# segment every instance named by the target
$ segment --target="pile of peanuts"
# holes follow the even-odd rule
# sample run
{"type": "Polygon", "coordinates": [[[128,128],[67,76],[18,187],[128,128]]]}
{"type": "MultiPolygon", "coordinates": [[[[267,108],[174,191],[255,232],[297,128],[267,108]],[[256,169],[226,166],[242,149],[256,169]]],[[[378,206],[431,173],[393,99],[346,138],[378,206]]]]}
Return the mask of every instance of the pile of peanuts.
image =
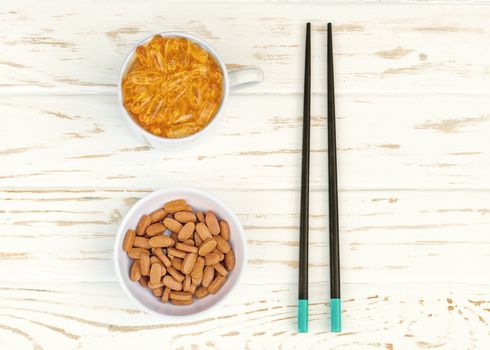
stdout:
{"type": "Polygon", "coordinates": [[[123,249],[133,261],[130,271],[131,280],[140,282],[141,286],[149,288],[156,297],[161,298],[162,303],[170,302],[176,305],[189,305],[193,303],[194,298],[201,299],[208,295],[217,293],[226,281],[228,272],[233,270],[235,266],[235,258],[233,250],[228,242],[230,238],[230,229],[228,224],[225,220],[221,220],[211,211],[202,212],[196,211],[182,199],[171,201],[148,215],[143,215],[140,219],[135,230],[128,230],[123,241],[123,249]],[[171,231],[171,235],[165,235],[166,230],[171,231]]]}

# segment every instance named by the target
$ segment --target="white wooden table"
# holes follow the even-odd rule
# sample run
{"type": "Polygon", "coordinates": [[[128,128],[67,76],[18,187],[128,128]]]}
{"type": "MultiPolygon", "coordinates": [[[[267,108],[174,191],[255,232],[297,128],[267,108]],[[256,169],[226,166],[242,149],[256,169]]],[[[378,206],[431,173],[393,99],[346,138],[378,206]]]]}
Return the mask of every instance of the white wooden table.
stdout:
{"type": "Polygon", "coordinates": [[[490,349],[490,6],[482,2],[410,3],[310,1],[290,2],[81,1],[56,2],[2,0],[0,7],[0,349],[106,349],[163,348],[192,349],[490,349]],[[112,264],[113,241],[119,222],[134,202],[154,189],[176,185],[196,186],[218,196],[231,206],[245,226],[249,247],[249,265],[238,292],[212,314],[196,322],[164,324],[137,309],[117,285],[112,264]],[[182,30],[201,36],[216,48],[230,68],[257,65],[265,70],[266,81],[231,96],[224,121],[213,137],[198,147],[174,152],[157,151],[132,136],[117,107],[116,84],[120,66],[130,47],[155,31],[182,30]],[[337,105],[344,334],[329,333],[326,147],[326,41],[325,22],[334,22],[337,105]],[[296,334],[296,316],[304,22],[313,21],[313,101],[310,275],[310,333],[296,334]]]}

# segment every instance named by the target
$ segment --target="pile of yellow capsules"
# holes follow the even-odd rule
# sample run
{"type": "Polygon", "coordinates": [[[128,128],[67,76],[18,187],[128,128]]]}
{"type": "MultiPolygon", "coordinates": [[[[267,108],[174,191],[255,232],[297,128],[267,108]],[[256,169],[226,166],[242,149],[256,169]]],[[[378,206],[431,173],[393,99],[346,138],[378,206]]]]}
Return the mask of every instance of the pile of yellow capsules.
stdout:
{"type": "Polygon", "coordinates": [[[137,47],[135,60],[123,80],[122,89],[124,105],[135,121],[146,130],[155,135],[170,138],[179,138],[191,135],[203,129],[215,115],[221,103],[223,74],[214,57],[197,44],[185,38],[179,37],[163,37],[156,34],[148,44],[137,47]]]}

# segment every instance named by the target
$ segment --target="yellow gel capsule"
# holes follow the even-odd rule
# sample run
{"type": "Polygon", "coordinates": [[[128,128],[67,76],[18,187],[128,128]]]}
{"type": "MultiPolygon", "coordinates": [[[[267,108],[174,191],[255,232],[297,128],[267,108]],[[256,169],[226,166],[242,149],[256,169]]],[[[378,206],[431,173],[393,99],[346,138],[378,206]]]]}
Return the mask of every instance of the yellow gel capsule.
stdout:
{"type": "Polygon", "coordinates": [[[150,41],[147,48],[152,49],[162,52],[163,52],[165,45],[165,39],[160,35],[155,35],[150,41]]]}
{"type": "Polygon", "coordinates": [[[152,38],[148,44],[139,46],[136,50],[136,56],[135,60],[122,81],[123,104],[135,121],[148,131],[158,136],[174,138],[188,136],[201,130],[211,121],[221,104],[223,73],[214,58],[203,48],[185,38],[172,37],[165,38],[158,35],[152,38]]]}
{"type": "Polygon", "coordinates": [[[136,50],[136,60],[135,64],[138,63],[142,66],[151,66],[152,64],[152,59],[147,48],[143,46],[138,46],[136,50]]]}
{"type": "Polygon", "coordinates": [[[201,63],[206,63],[208,59],[208,53],[198,45],[193,43],[190,46],[190,50],[192,57],[201,63]]]}
{"type": "Polygon", "coordinates": [[[190,121],[192,118],[193,117],[192,114],[188,113],[183,115],[182,115],[176,118],[172,123],[173,125],[182,124],[190,121]]]}

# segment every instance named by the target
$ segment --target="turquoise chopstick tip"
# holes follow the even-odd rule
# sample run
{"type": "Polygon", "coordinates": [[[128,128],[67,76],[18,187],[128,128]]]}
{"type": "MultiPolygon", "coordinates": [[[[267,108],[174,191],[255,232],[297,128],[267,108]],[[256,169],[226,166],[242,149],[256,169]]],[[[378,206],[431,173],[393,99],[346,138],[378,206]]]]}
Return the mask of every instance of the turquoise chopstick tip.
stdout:
{"type": "Polygon", "coordinates": [[[334,298],[330,299],[330,310],[331,328],[331,332],[341,332],[341,299],[339,298],[334,298]]]}
{"type": "Polygon", "coordinates": [[[308,300],[303,299],[299,299],[298,302],[298,333],[304,333],[308,332],[308,300]]]}

